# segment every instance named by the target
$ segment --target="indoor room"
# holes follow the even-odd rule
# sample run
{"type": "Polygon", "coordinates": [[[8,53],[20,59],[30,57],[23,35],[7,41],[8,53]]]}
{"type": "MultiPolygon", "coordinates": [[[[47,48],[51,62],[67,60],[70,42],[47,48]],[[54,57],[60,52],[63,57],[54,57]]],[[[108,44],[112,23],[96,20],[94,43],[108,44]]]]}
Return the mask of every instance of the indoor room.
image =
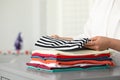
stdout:
{"type": "Polygon", "coordinates": [[[0,42],[0,80],[119,80],[120,76],[120,34],[120,17],[119,13],[120,5],[120,0],[0,0],[0,42]]]}

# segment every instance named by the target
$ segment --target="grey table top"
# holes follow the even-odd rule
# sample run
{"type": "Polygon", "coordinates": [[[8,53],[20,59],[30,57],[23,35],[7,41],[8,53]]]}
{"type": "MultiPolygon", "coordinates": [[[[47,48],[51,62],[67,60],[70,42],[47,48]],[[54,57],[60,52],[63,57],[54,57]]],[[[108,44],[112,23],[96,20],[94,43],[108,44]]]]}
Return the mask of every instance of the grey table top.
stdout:
{"type": "MultiPolygon", "coordinates": [[[[92,70],[86,71],[85,70],[81,71],[77,71],[65,72],[51,73],[39,71],[28,69],[27,70],[26,62],[29,62],[30,60],[30,55],[20,55],[18,56],[13,56],[14,58],[8,62],[1,63],[0,66],[0,70],[6,71],[8,72],[22,76],[28,77],[34,80],[49,80],[47,79],[52,80],[120,80],[120,66],[115,67],[110,69],[92,70]]],[[[9,55],[3,58],[9,59],[8,58],[10,57],[9,55]]]]}

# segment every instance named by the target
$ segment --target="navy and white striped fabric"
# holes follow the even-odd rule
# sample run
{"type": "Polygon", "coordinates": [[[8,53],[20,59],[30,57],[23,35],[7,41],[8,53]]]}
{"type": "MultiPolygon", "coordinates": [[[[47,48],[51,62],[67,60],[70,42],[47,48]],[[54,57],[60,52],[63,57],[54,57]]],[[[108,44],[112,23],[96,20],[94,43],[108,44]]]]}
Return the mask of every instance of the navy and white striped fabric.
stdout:
{"type": "Polygon", "coordinates": [[[85,42],[86,43],[90,40],[88,38],[84,38],[79,40],[74,40],[70,41],[57,39],[47,36],[43,36],[38,40],[37,41],[35,44],[35,46],[43,47],[48,48],[53,48],[57,50],[72,50],[81,49],[85,49],[84,44],[85,46],[85,42]]]}

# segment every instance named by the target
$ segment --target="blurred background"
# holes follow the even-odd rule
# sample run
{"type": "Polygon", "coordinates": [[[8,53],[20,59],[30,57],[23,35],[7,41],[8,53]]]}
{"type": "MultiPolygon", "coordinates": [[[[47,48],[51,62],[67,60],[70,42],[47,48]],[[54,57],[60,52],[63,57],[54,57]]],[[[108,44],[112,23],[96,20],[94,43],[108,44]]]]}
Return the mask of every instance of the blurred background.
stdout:
{"type": "Polygon", "coordinates": [[[23,33],[22,34],[23,42],[23,50],[30,50],[30,51],[34,49],[34,44],[39,37],[43,35],[46,35],[57,34],[61,36],[76,36],[82,33],[83,33],[83,28],[88,18],[88,16],[89,10],[92,5],[94,1],[95,0],[0,0],[0,51],[12,50],[16,49],[14,47],[14,43],[19,32],[23,33]]]}

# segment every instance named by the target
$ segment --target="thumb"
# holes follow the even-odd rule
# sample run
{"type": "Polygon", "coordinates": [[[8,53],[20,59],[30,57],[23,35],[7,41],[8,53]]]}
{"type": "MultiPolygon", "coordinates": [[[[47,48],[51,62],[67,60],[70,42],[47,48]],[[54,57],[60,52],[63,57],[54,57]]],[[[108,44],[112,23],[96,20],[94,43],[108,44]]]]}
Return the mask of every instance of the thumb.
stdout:
{"type": "Polygon", "coordinates": [[[98,37],[94,37],[90,39],[92,41],[96,41],[98,37]]]}

